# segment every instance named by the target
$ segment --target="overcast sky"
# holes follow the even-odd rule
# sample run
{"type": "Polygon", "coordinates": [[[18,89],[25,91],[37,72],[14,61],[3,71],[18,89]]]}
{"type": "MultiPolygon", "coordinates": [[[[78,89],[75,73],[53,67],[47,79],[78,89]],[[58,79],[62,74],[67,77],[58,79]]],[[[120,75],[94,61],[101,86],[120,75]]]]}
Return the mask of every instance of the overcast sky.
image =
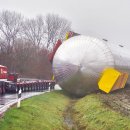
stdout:
{"type": "Polygon", "coordinates": [[[24,16],[29,17],[34,17],[39,14],[43,14],[44,15],[48,13],[55,13],[60,15],[66,18],[72,22],[72,27],[74,30],[76,32],[87,35],[91,35],[96,36],[100,38],[105,38],[112,42],[113,42],[129,46],[130,48],[130,0],[0,0],[0,10],[5,10],[7,9],[12,11],[12,10],[23,14],[24,16]]]}

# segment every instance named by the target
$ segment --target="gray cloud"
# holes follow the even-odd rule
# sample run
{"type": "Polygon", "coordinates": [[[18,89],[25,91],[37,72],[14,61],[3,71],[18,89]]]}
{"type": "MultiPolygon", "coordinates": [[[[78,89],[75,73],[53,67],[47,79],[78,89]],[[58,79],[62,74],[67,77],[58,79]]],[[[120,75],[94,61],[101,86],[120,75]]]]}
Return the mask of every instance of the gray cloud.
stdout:
{"type": "Polygon", "coordinates": [[[106,38],[110,41],[117,43],[124,44],[130,47],[130,0],[63,0],[13,0],[0,0],[0,6],[1,10],[4,9],[14,10],[18,12],[19,12],[28,17],[33,17],[39,14],[43,14],[44,15],[47,13],[56,13],[62,15],[62,16],[67,18],[71,21],[72,21],[73,28],[76,32],[87,35],[87,34],[96,36],[100,38],[106,38]]]}

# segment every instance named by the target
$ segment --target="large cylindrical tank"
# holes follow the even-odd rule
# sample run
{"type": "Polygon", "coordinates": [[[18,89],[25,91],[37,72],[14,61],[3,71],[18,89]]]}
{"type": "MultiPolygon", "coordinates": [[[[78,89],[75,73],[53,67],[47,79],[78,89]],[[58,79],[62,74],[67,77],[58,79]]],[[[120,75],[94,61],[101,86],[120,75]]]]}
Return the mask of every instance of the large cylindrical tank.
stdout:
{"type": "MultiPolygon", "coordinates": [[[[105,68],[112,67],[120,71],[127,72],[129,75],[130,71],[130,54],[125,47],[124,47],[120,45],[114,45],[99,39],[92,37],[79,35],[81,36],[76,36],[69,39],[63,42],[61,46],[58,49],[54,57],[53,62],[53,69],[54,75],[56,80],[63,89],[71,94],[78,96],[83,96],[98,89],[98,81],[101,74],[105,68]]],[[[130,81],[130,79],[127,80],[130,81]]]]}

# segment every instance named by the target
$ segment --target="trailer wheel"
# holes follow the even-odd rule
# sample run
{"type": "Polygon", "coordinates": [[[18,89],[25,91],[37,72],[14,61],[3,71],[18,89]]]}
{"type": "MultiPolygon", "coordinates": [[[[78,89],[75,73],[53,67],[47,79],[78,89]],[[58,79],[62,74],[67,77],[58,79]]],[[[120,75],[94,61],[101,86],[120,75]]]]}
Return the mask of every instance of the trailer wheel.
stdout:
{"type": "Polygon", "coordinates": [[[2,94],[2,88],[0,86],[0,94],[2,94]]]}
{"type": "Polygon", "coordinates": [[[2,92],[2,94],[5,94],[5,87],[1,88],[3,89],[2,92]]]}

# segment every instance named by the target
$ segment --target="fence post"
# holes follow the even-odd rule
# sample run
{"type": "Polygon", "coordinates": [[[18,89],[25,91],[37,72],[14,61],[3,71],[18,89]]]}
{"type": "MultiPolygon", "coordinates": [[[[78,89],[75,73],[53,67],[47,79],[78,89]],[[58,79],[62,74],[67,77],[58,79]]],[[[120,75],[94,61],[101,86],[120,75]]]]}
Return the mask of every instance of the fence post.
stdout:
{"type": "Polygon", "coordinates": [[[19,108],[21,103],[21,92],[22,94],[21,87],[18,92],[18,97],[17,108],[19,108]]]}
{"type": "Polygon", "coordinates": [[[49,81],[49,85],[48,90],[50,93],[51,89],[50,83],[51,84],[49,81]]]}

